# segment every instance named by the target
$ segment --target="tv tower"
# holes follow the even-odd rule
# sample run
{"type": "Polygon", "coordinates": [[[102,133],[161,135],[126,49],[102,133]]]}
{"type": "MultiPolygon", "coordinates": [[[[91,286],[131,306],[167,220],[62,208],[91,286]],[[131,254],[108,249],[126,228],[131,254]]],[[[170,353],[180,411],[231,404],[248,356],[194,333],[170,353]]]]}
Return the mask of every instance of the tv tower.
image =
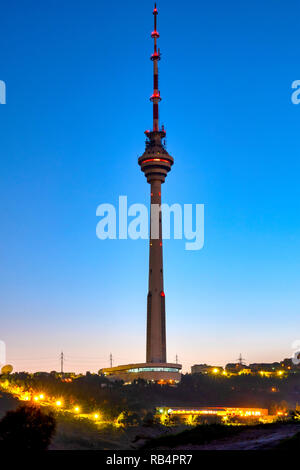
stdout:
{"type": "Polygon", "coordinates": [[[161,99],[158,82],[158,63],[160,59],[160,51],[157,46],[159,35],[157,28],[157,19],[158,11],[155,3],[153,12],[154,18],[154,29],[151,34],[154,41],[154,49],[150,58],[153,63],[153,92],[150,99],[153,104],[153,125],[152,130],[146,130],[146,147],[143,155],[139,157],[138,162],[150,185],[150,198],[151,206],[149,252],[149,274],[147,304],[147,329],[146,362],[122,365],[108,368],[100,369],[98,373],[106,375],[110,380],[122,380],[127,383],[140,378],[152,382],[173,384],[179,382],[181,378],[180,372],[182,367],[176,359],[176,363],[166,363],[166,332],[165,309],[165,297],[163,279],[163,263],[161,207],[161,186],[175,161],[168,153],[163,142],[166,135],[164,127],[159,125],[159,103],[161,99]]]}
{"type": "Polygon", "coordinates": [[[166,132],[163,126],[160,129],[159,122],[159,103],[161,99],[158,82],[158,63],[160,59],[160,51],[157,47],[157,42],[159,35],[157,28],[157,19],[158,11],[155,4],[153,12],[154,18],[154,29],[151,35],[154,41],[154,50],[150,58],[153,63],[153,93],[150,98],[153,104],[153,130],[145,130],[146,140],[146,148],[144,154],[137,160],[140,166],[145,175],[150,186],[150,199],[151,203],[149,261],[149,284],[147,302],[147,335],[146,358],[146,362],[166,363],[166,337],[165,314],[165,296],[163,282],[163,258],[162,235],[162,224],[160,211],[156,212],[158,220],[155,220],[154,207],[161,208],[161,185],[164,181],[174,162],[173,158],[169,155],[162,141],[166,136],[166,132]],[[157,224],[158,229],[153,237],[153,223],[157,224]]]}

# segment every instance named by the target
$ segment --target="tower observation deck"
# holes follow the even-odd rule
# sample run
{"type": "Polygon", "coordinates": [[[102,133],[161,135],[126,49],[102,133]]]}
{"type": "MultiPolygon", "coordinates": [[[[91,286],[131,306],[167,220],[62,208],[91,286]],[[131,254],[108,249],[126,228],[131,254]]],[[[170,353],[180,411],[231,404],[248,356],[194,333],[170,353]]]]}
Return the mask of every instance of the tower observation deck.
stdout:
{"type": "Polygon", "coordinates": [[[157,30],[157,19],[158,11],[155,3],[153,12],[154,20],[154,29],[151,34],[154,41],[154,49],[150,58],[153,63],[153,92],[150,98],[153,106],[153,125],[152,130],[146,130],[146,147],[143,155],[139,157],[138,162],[150,186],[150,229],[149,252],[149,274],[147,304],[147,330],[146,363],[132,364],[105,369],[98,371],[113,379],[122,379],[127,382],[138,377],[159,382],[176,382],[180,381],[181,364],[167,363],[166,352],[166,329],[165,306],[165,297],[163,277],[163,255],[161,207],[161,187],[174,162],[173,157],[169,155],[163,142],[166,136],[165,128],[159,125],[159,103],[161,99],[158,81],[158,63],[160,59],[160,51],[157,45],[159,34],[157,30]]]}

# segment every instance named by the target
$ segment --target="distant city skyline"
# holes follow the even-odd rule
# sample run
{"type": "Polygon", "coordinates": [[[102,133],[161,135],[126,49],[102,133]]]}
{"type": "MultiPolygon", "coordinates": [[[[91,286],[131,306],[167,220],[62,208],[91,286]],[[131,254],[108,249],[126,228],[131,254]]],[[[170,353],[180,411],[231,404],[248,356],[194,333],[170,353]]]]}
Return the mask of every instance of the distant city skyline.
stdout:
{"type": "MultiPolygon", "coordinates": [[[[33,2],[2,6],[3,24],[0,33],[2,48],[2,66],[0,80],[6,84],[6,104],[0,106],[1,150],[1,202],[0,339],[6,343],[7,360],[18,370],[59,370],[60,351],[66,354],[65,370],[80,372],[108,367],[111,352],[115,364],[143,361],[145,355],[148,240],[99,240],[96,236],[96,209],[100,203],[117,204],[120,195],[126,195],[129,203],[149,204],[148,188],[137,166],[137,157],[142,154],[145,130],[151,126],[152,108],[148,98],[152,90],[150,54],[153,2],[98,2],[33,2]]],[[[257,0],[248,5],[235,1],[206,3],[162,0],[158,2],[163,60],[160,67],[161,122],[167,124],[167,151],[175,157],[175,164],[162,190],[164,202],[171,204],[175,202],[205,205],[205,242],[202,251],[184,250],[185,240],[165,240],[164,245],[164,290],[166,294],[167,348],[168,361],[175,361],[176,354],[186,373],[193,364],[204,363],[223,366],[236,360],[241,351],[247,363],[279,361],[293,355],[293,341],[298,340],[300,240],[299,134],[300,106],[291,103],[292,83],[300,77],[297,52],[299,4],[293,0],[289,7],[266,0],[263,4],[257,0]]]]}

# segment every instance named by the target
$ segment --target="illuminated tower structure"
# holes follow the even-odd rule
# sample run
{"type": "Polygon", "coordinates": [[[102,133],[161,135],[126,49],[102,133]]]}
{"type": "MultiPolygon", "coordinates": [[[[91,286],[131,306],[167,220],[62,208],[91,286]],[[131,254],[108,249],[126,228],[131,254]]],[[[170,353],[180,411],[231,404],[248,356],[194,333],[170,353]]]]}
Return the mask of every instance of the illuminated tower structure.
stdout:
{"type": "MultiPolygon", "coordinates": [[[[153,93],[150,99],[153,104],[153,129],[150,131],[145,131],[146,139],[146,148],[144,154],[137,160],[140,166],[145,175],[150,186],[151,214],[150,221],[155,222],[154,206],[161,207],[161,186],[172,166],[174,161],[172,157],[168,154],[162,141],[166,136],[166,132],[163,127],[159,128],[159,103],[161,99],[158,82],[158,62],[160,59],[160,51],[157,47],[157,42],[159,35],[157,28],[157,12],[156,3],[153,11],[154,19],[154,29],[151,36],[154,40],[154,49],[151,59],[153,63],[153,93]]],[[[154,230],[150,225],[149,268],[149,288],[147,300],[147,337],[146,358],[147,362],[166,363],[166,336],[165,313],[165,296],[163,284],[163,263],[162,228],[161,213],[159,215],[156,225],[156,234],[150,233],[154,230]]]]}
{"type": "Polygon", "coordinates": [[[154,18],[154,29],[151,34],[154,41],[154,50],[150,58],[153,63],[153,92],[150,98],[153,104],[153,130],[145,130],[146,140],[146,147],[143,155],[139,157],[138,162],[150,185],[150,198],[151,206],[150,221],[149,260],[149,277],[147,301],[147,330],[146,363],[131,364],[102,369],[99,372],[114,380],[122,379],[127,383],[139,377],[149,381],[166,382],[180,382],[180,377],[181,364],[166,363],[166,331],[165,308],[165,297],[163,281],[163,258],[162,235],[162,223],[160,210],[161,202],[161,186],[174,162],[173,158],[169,155],[163,142],[166,136],[166,132],[163,126],[159,127],[159,103],[161,99],[158,82],[158,62],[160,58],[160,50],[156,47],[159,36],[157,29],[157,19],[158,11],[155,3],[153,12],[154,18]]]}

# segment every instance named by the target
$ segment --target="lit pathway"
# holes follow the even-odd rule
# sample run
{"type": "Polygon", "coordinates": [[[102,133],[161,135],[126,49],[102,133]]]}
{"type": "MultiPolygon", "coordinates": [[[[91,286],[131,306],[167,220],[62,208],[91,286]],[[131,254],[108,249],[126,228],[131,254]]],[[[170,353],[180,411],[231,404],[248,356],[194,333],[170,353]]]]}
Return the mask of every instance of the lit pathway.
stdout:
{"type": "Polygon", "coordinates": [[[8,380],[4,381],[0,381],[0,390],[10,394],[14,397],[23,402],[28,402],[41,405],[41,406],[50,407],[54,409],[58,412],[69,413],[75,417],[88,419],[92,421],[98,425],[108,424],[107,422],[103,421],[101,413],[99,411],[95,411],[91,413],[82,413],[80,405],[75,405],[71,408],[64,407],[64,401],[62,397],[48,397],[46,393],[38,392],[31,392],[27,391],[24,387],[19,386],[10,384],[8,380]]]}

